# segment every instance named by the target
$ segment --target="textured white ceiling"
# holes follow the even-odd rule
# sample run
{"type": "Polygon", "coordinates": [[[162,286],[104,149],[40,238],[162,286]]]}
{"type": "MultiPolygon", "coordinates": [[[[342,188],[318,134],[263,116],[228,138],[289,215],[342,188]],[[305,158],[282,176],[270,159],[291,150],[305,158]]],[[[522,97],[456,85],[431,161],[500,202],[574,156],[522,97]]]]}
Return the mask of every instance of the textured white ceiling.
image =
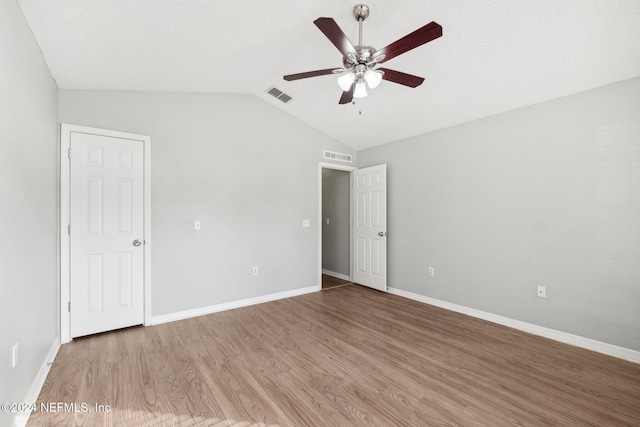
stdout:
{"type": "Polygon", "coordinates": [[[442,25],[444,36],[385,63],[385,67],[427,78],[416,90],[385,81],[357,104],[337,105],[341,94],[333,75],[290,82],[282,80],[282,75],[341,66],[341,55],[312,22],[319,17],[333,17],[355,45],[359,27],[352,14],[353,3],[337,0],[281,0],[275,1],[199,0],[18,0],[60,89],[173,91],[253,94],[353,148],[362,149],[612,83],[640,75],[640,0],[386,0],[367,0],[372,13],[364,23],[363,43],[379,49],[433,20],[442,25]],[[273,84],[295,99],[285,105],[265,93],[273,84]]]}

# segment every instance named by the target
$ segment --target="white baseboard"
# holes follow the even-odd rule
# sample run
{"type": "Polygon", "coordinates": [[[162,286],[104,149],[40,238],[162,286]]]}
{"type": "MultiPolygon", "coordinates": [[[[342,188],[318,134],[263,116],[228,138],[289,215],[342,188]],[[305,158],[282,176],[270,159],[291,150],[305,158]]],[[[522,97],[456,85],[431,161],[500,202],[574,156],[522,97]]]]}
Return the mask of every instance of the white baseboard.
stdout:
{"type": "Polygon", "coordinates": [[[320,290],[318,286],[311,286],[267,295],[241,300],[188,310],[162,315],[152,317],[152,325],[160,324],[210,314],[218,312],[277,300],[301,295],[316,292],[320,290]]]}
{"type": "Polygon", "coordinates": [[[395,288],[389,287],[388,292],[392,294],[439,307],[517,329],[526,332],[561,342],[640,364],[640,352],[622,347],[567,333],[552,329],[474,309],[440,300],[414,293],[395,288]]]}
{"type": "MultiPolygon", "coordinates": [[[[56,337],[45,358],[23,402],[24,403],[32,403],[36,404],[39,395],[51,367],[51,364],[54,360],[60,348],[60,338],[56,337]]],[[[25,427],[30,415],[30,411],[25,413],[20,413],[15,416],[12,427],[25,427]]]]}
{"type": "Polygon", "coordinates": [[[322,273],[330,276],[348,281],[351,281],[351,278],[347,275],[340,273],[339,273],[324,269],[322,269],[322,273]]]}

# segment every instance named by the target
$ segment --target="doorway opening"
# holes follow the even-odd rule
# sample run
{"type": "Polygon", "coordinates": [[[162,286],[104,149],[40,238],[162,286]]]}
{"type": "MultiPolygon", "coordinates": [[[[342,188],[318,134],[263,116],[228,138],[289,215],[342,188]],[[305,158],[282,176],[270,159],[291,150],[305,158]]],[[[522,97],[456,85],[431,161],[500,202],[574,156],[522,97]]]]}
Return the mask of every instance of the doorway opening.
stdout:
{"type": "Polygon", "coordinates": [[[327,289],[351,283],[351,241],[352,237],[351,226],[351,171],[357,168],[325,163],[321,163],[320,168],[320,259],[320,277],[321,289],[327,289]]]}

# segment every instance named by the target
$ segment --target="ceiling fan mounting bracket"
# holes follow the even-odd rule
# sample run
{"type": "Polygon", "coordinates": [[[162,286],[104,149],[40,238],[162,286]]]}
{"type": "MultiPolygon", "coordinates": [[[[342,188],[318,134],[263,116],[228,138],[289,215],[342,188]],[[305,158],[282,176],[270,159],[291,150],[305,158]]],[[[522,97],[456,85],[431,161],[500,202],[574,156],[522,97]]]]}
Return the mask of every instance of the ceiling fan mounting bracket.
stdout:
{"type": "Polygon", "coordinates": [[[356,20],[359,21],[364,21],[369,15],[369,7],[363,4],[359,4],[354,7],[353,14],[356,20]]]}

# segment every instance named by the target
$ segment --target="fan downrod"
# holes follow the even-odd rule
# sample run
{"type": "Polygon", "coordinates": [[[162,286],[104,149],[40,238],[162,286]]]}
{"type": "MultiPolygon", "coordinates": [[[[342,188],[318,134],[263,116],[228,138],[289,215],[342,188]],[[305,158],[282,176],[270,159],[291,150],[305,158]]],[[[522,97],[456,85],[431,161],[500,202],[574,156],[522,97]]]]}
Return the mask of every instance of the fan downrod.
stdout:
{"type": "MultiPolygon", "coordinates": [[[[367,17],[369,16],[370,10],[369,6],[363,4],[354,5],[353,14],[359,26],[358,44],[354,46],[357,53],[357,57],[343,58],[343,64],[345,69],[352,69],[356,66],[361,65],[368,65],[373,58],[376,51],[375,47],[363,45],[362,38],[362,24],[367,17]]],[[[362,72],[366,71],[366,68],[362,68],[362,72]]]]}

